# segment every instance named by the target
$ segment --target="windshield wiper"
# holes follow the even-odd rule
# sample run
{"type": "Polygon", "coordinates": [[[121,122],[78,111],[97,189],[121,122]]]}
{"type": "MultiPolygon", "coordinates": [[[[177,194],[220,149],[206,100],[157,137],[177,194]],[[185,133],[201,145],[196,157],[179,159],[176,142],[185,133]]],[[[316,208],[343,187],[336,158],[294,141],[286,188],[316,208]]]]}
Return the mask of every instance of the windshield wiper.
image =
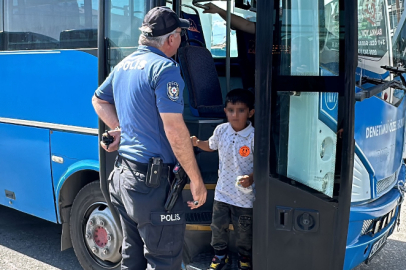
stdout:
{"type": "Polygon", "coordinates": [[[399,76],[402,82],[403,86],[406,86],[406,81],[404,77],[401,75],[404,73],[406,73],[406,69],[403,67],[396,67],[388,66],[384,65],[386,66],[382,66],[380,67],[394,74],[395,76],[399,76]]]}
{"type": "Polygon", "coordinates": [[[377,79],[364,76],[362,78],[362,84],[366,83],[370,83],[376,85],[367,89],[361,88],[363,90],[355,94],[355,100],[358,101],[362,101],[365,99],[369,98],[378,94],[390,87],[406,91],[406,87],[404,86],[403,82],[397,81],[398,80],[386,81],[381,79],[377,79]]]}

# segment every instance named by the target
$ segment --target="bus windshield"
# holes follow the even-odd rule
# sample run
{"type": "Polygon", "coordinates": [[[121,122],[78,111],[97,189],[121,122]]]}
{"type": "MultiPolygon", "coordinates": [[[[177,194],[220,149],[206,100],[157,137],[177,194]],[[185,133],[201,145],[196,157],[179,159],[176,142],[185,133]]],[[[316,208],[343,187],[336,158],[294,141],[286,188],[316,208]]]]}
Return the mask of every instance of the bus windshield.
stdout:
{"type": "Polygon", "coordinates": [[[358,0],[358,55],[372,57],[377,58],[381,58],[385,55],[388,50],[387,33],[387,28],[385,12],[385,7],[384,5],[385,1],[381,0],[358,0]]]}

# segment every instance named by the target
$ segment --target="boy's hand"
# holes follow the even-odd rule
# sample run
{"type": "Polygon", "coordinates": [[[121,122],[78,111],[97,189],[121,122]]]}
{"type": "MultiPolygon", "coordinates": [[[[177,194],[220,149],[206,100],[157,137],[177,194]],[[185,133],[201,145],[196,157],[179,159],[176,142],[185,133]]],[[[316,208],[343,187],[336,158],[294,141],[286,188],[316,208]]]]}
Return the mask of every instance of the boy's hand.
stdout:
{"type": "Polygon", "coordinates": [[[198,139],[196,136],[191,136],[190,138],[193,146],[195,147],[199,146],[197,145],[199,140],[198,139]]]}
{"type": "Polygon", "coordinates": [[[254,177],[249,175],[246,175],[242,176],[242,177],[239,182],[240,182],[242,187],[246,188],[252,185],[254,181],[253,178],[254,177]]]}
{"type": "Polygon", "coordinates": [[[222,10],[219,7],[211,3],[207,3],[207,4],[202,5],[206,7],[209,9],[206,9],[202,12],[204,13],[208,13],[215,14],[220,12],[222,10]]]}

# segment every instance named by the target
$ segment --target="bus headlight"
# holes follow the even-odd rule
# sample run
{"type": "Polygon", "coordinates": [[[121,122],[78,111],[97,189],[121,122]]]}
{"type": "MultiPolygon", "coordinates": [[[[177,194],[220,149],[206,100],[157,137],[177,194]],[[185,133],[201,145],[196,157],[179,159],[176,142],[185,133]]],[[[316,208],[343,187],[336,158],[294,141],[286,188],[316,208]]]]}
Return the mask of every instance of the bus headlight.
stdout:
{"type": "Polygon", "coordinates": [[[357,202],[364,201],[370,199],[371,199],[371,194],[370,177],[368,172],[360,159],[356,153],[354,156],[354,165],[353,176],[352,191],[351,202],[357,202]]]}

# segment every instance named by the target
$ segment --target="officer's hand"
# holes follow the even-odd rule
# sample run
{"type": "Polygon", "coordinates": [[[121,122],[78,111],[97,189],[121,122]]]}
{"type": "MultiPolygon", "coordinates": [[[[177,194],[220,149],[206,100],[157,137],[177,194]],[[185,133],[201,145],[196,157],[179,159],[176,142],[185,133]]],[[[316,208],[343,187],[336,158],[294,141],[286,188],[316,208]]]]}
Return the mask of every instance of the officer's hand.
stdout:
{"type": "Polygon", "coordinates": [[[215,14],[220,12],[222,10],[219,7],[211,3],[207,3],[207,4],[202,5],[206,7],[209,9],[206,9],[202,12],[204,13],[208,13],[215,14]]]}
{"type": "Polygon", "coordinates": [[[195,136],[191,136],[190,138],[193,146],[197,147],[198,145],[197,146],[198,140],[199,139],[195,136]]]}
{"type": "MultiPolygon", "coordinates": [[[[119,129],[117,130],[112,130],[108,132],[111,137],[112,135],[114,139],[112,143],[107,147],[107,146],[102,140],[100,143],[104,150],[108,152],[112,152],[117,151],[119,147],[120,141],[121,130],[119,129]]],[[[107,134],[105,133],[101,136],[107,136],[107,134]]]]}
{"type": "Polygon", "coordinates": [[[190,183],[190,187],[193,198],[194,201],[188,201],[187,203],[189,208],[194,209],[198,208],[203,205],[206,201],[207,194],[207,190],[202,180],[197,180],[199,181],[191,181],[190,183]]]}
{"type": "Polygon", "coordinates": [[[246,188],[252,185],[253,183],[253,176],[245,175],[241,177],[239,181],[240,182],[242,187],[246,188]]]}

